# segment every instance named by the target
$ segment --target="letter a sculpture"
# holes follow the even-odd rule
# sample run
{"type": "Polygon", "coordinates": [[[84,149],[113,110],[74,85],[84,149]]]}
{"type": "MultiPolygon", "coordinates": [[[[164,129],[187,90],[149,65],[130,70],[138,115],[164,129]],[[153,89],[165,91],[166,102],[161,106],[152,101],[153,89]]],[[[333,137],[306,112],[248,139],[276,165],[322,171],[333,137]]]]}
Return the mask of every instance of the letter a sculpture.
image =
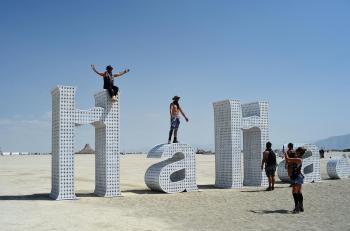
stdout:
{"type": "Polygon", "coordinates": [[[166,159],[162,161],[153,165],[148,168],[145,174],[145,182],[147,186],[151,189],[156,191],[160,191],[168,193],[174,193],[186,191],[197,191],[198,189],[196,183],[195,152],[189,145],[185,144],[175,143],[177,144],[163,144],[155,146],[154,148],[150,150],[147,157],[150,158],[159,158],[166,159]]]}
{"type": "MultiPolygon", "coordinates": [[[[317,182],[321,181],[320,166],[320,159],[319,150],[317,146],[313,144],[304,144],[300,146],[306,149],[306,151],[302,158],[303,158],[302,169],[301,168],[302,173],[304,176],[304,182],[317,182]]],[[[290,177],[288,176],[288,172],[286,168],[285,160],[284,160],[279,163],[277,172],[279,179],[283,182],[288,182],[290,181],[290,177]]]]}
{"type": "Polygon", "coordinates": [[[119,99],[112,103],[108,94],[105,90],[95,94],[95,107],[88,110],[80,110],[75,108],[75,96],[76,88],[68,86],[58,86],[52,92],[52,187],[50,197],[57,200],[75,199],[74,180],[74,150],[75,126],[87,124],[92,124],[95,128],[95,146],[96,151],[95,158],[95,195],[106,197],[120,196],[119,175],[119,99]]]}
{"type": "Polygon", "coordinates": [[[260,167],[262,157],[262,153],[269,138],[268,121],[268,102],[258,102],[246,104],[242,104],[237,100],[225,100],[213,103],[214,110],[215,134],[215,169],[216,173],[215,186],[222,188],[238,188],[242,187],[242,183],[247,186],[263,186],[267,185],[267,179],[260,167]],[[243,148],[244,178],[242,181],[242,166],[241,153],[242,147],[241,140],[243,140],[243,148]]]}

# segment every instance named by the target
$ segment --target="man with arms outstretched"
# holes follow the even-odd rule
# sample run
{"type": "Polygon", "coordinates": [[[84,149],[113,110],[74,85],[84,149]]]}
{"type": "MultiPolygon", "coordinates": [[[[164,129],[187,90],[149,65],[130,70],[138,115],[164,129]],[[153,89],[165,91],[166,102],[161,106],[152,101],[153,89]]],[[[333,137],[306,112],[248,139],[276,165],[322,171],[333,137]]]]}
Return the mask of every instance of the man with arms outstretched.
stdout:
{"type": "Polygon", "coordinates": [[[94,72],[101,76],[104,80],[104,84],[103,88],[108,90],[112,100],[114,101],[116,100],[116,96],[118,93],[119,89],[118,87],[114,85],[114,80],[112,80],[116,77],[119,77],[129,72],[129,69],[125,69],[124,71],[114,74],[112,73],[113,67],[109,65],[106,67],[106,71],[104,72],[100,72],[96,70],[95,65],[92,64],[91,66],[94,72]]]}

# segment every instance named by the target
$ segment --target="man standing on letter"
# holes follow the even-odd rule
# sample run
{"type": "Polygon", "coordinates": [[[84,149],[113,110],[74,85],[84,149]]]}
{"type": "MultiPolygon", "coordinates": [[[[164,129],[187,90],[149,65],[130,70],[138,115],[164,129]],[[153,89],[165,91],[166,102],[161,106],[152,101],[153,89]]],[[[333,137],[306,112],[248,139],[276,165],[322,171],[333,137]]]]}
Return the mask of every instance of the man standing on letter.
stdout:
{"type": "Polygon", "coordinates": [[[186,121],[187,123],[188,121],[188,119],[182,110],[179,104],[179,101],[180,97],[178,96],[174,96],[172,100],[174,101],[170,104],[170,129],[168,141],[169,145],[171,143],[171,139],[173,132],[174,134],[174,138],[173,143],[178,143],[177,137],[177,133],[180,123],[180,113],[182,114],[186,121]]]}

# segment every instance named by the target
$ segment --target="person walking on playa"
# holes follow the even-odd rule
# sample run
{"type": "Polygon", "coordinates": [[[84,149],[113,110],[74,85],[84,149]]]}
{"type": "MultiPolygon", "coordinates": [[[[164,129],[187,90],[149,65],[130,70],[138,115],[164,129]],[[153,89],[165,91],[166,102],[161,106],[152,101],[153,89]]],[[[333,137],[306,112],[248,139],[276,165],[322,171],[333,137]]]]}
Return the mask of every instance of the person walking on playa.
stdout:
{"type": "Polygon", "coordinates": [[[189,121],[179,104],[179,101],[180,97],[178,96],[174,96],[172,100],[174,101],[170,104],[170,129],[168,141],[169,145],[171,142],[172,135],[174,132],[174,136],[173,143],[177,143],[179,142],[177,139],[177,134],[180,123],[180,112],[187,122],[189,121]]]}
{"type": "Polygon", "coordinates": [[[95,65],[92,64],[91,66],[93,71],[102,77],[103,77],[104,83],[103,88],[108,90],[110,96],[113,101],[117,100],[116,99],[116,95],[118,94],[119,89],[118,87],[114,85],[114,79],[115,77],[119,77],[129,72],[130,71],[129,69],[125,69],[125,70],[115,74],[112,73],[113,69],[113,67],[109,65],[106,67],[106,71],[104,72],[100,72],[96,70],[95,65]]]}
{"type": "Polygon", "coordinates": [[[285,155],[285,159],[288,164],[292,168],[288,168],[288,174],[291,180],[292,186],[292,193],[295,205],[293,212],[294,213],[304,212],[303,201],[302,189],[302,185],[304,182],[304,177],[301,171],[302,167],[302,161],[303,161],[302,157],[307,149],[300,147],[296,149],[295,154],[295,158],[290,158],[290,157],[286,151],[285,155]]]}
{"type": "Polygon", "coordinates": [[[267,142],[266,145],[266,149],[263,153],[263,156],[261,166],[261,170],[263,170],[265,164],[265,170],[266,176],[268,177],[269,187],[265,190],[269,191],[274,190],[275,178],[276,167],[277,165],[276,159],[276,155],[272,149],[272,144],[271,142],[267,142]]]}

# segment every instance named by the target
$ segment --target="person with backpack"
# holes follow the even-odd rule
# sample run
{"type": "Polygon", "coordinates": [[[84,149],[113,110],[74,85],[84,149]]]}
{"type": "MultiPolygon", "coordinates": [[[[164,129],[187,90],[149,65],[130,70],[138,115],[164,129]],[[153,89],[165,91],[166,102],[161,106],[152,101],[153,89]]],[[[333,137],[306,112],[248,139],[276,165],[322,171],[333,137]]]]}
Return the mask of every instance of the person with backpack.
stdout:
{"type": "Polygon", "coordinates": [[[302,173],[302,163],[303,159],[302,158],[305,152],[306,152],[306,148],[300,147],[296,149],[295,154],[295,158],[291,158],[288,153],[285,153],[285,159],[288,164],[289,168],[288,169],[288,174],[290,178],[292,185],[292,193],[295,205],[293,212],[294,213],[304,212],[303,200],[302,189],[302,185],[304,182],[304,176],[302,173]]]}
{"type": "Polygon", "coordinates": [[[263,170],[265,164],[265,172],[268,179],[269,185],[269,187],[265,190],[269,191],[274,190],[275,178],[276,167],[277,165],[276,159],[276,155],[272,149],[272,144],[271,142],[267,142],[266,145],[266,149],[263,153],[263,156],[261,166],[261,170],[263,170]]]}
{"type": "Polygon", "coordinates": [[[95,65],[92,64],[91,67],[94,72],[100,76],[103,77],[104,83],[103,88],[107,90],[112,100],[112,101],[116,101],[116,96],[118,93],[119,89],[118,87],[114,85],[114,79],[115,77],[119,77],[129,72],[130,71],[129,69],[125,69],[124,71],[114,74],[112,73],[113,69],[113,67],[109,65],[106,67],[106,71],[104,72],[100,72],[96,70],[95,65]]]}

